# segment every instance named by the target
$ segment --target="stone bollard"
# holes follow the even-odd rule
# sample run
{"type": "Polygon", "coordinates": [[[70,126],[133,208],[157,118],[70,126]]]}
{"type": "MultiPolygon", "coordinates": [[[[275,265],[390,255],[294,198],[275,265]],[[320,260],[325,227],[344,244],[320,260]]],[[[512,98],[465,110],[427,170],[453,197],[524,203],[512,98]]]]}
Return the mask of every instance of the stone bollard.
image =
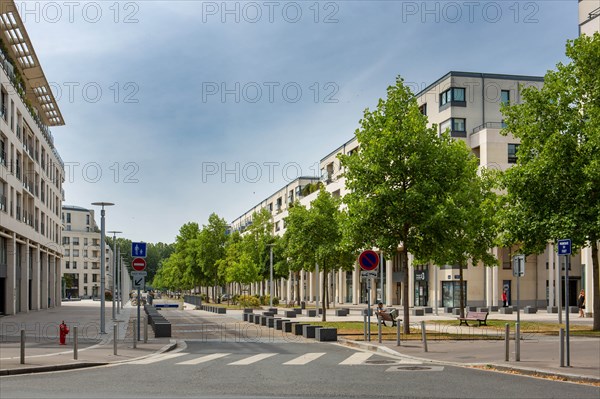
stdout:
{"type": "Polygon", "coordinates": [[[25,330],[23,329],[21,329],[20,334],[20,364],[25,364],[25,330]]]}
{"type": "Polygon", "coordinates": [[[78,360],[78,326],[74,326],[73,328],[74,334],[74,338],[73,336],[74,342],[74,360],[78,360]]]}

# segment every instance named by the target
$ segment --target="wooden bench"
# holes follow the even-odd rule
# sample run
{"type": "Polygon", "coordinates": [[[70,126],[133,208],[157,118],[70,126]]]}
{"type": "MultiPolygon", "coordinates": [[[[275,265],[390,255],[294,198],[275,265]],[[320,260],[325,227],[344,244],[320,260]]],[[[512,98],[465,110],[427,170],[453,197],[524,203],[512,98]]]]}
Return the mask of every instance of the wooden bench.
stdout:
{"type": "Polygon", "coordinates": [[[381,320],[382,321],[391,321],[393,326],[397,325],[396,324],[396,319],[397,315],[396,313],[396,309],[391,309],[389,312],[387,311],[380,312],[376,311],[377,318],[381,320]],[[391,314],[394,313],[393,315],[391,314]]]}
{"type": "Polygon", "coordinates": [[[487,326],[487,320],[488,312],[487,312],[468,311],[464,318],[458,317],[460,324],[458,325],[466,324],[468,327],[468,321],[476,321],[479,323],[478,326],[485,325],[487,326]]]}

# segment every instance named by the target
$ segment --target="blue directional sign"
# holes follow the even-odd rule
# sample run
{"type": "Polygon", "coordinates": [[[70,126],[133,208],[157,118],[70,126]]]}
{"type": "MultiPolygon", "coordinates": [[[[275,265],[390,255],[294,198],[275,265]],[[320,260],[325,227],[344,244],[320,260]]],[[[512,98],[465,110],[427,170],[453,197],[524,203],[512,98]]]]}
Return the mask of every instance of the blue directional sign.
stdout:
{"type": "Polygon", "coordinates": [[[571,255],[572,252],[571,247],[571,239],[560,239],[562,240],[558,240],[558,254],[561,255],[571,255]]]}
{"type": "Polygon", "coordinates": [[[146,257],[146,245],[148,245],[144,242],[132,242],[131,253],[133,257],[144,258],[146,257]]]}

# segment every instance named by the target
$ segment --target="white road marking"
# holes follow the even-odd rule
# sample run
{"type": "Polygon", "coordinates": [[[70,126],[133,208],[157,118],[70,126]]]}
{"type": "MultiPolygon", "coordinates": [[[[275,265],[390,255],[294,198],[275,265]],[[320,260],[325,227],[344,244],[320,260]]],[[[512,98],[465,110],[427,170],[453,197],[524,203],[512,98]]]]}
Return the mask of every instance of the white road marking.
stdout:
{"type": "Polygon", "coordinates": [[[252,364],[267,358],[277,355],[277,353],[263,353],[265,354],[260,354],[252,356],[249,357],[235,362],[229,363],[229,365],[247,365],[252,364]]]}
{"type": "Polygon", "coordinates": [[[283,363],[283,365],[303,365],[308,363],[326,354],[324,353],[308,353],[298,357],[287,362],[283,363]]]}
{"type": "Polygon", "coordinates": [[[155,356],[151,356],[147,358],[135,361],[128,363],[129,364],[135,364],[140,365],[150,364],[170,359],[176,358],[182,356],[186,355],[189,353],[179,352],[177,353],[171,353],[163,354],[155,356]]]}
{"type": "Polygon", "coordinates": [[[203,363],[210,361],[230,355],[230,353],[214,353],[216,354],[212,354],[203,356],[182,362],[178,363],[175,364],[179,365],[195,365],[203,363]]]}
{"type": "Polygon", "coordinates": [[[363,363],[370,358],[373,354],[364,352],[360,352],[352,355],[343,361],[338,364],[341,365],[358,365],[363,363]]]}

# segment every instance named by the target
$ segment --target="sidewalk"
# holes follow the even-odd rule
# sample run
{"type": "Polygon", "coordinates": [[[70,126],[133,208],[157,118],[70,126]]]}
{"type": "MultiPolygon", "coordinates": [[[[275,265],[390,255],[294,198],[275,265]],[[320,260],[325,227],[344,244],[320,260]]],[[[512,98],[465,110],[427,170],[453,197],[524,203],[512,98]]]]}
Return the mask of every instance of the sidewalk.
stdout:
{"type": "Polygon", "coordinates": [[[127,361],[172,349],[175,345],[175,341],[168,338],[154,338],[150,327],[148,342],[138,341],[136,350],[133,347],[133,342],[130,318],[134,321],[136,309],[128,303],[116,316],[117,324],[117,356],[114,355],[113,337],[114,333],[112,317],[112,302],[107,301],[105,308],[105,334],[100,334],[100,301],[83,300],[79,302],[65,302],[58,308],[0,317],[0,376],[6,375],[71,369],[127,361]],[[71,328],[67,338],[67,345],[59,346],[58,327],[63,320],[71,328]],[[20,364],[20,329],[25,329],[26,336],[25,355],[25,364],[20,364]],[[78,326],[78,360],[74,359],[74,326],[78,326]]]}
{"type": "MultiPolygon", "coordinates": [[[[424,352],[424,347],[421,339],[402,341],[400,346],[396,346],[396,329],[387,328],[382,343],[378,343],[376,317],[371,317],[371,342],[355,341],[338,337],[340,344],[411,359],[420,362],[436,362],[449,365],[465,367],[477,367],[517,372],[521,374],[547,376],[572,381],[590,382],[600,384],[600,338],[570,336],[570,367],[560,367],[558,336],[549,336],[530,331],[523,331],[520,349],[520,361],[515,361],[515,352],[514,329],[511,333],[511,340],[509,346],[509,361],[505,361],[505,343],[503,339],[492,339],[503,336],[503,332],[495,329],[466,326],[459,326],[456,316],[441,312],[437,315],[410,316],[411,327],[415,327],[425,320],[428,324],[427,330],[436,329],[435,321],[450,320],[456,321],[456,325],[440,325],[444,332],[461,335],[461,340],[428,340],[428,352],[424,352]],[[491,339],[468,339],[472,334],[488,334],[491,339]]],[[[341,317],[334,315],[335,309],[328,309],[327,322],[363,322],[361,311],[367,306],[361,305],[337,305],[351,309],[350,315],[341,317]]],[[[558,315],[541,311],[535,314],[520,314],[521,321],[557,323],[558,315]]],[[[516,321],[516,313],[508,315],[492,312],[487,319],[516,321]]],[[[580,319],[572,316],[570,321],[571,325],[591,325],[593,320],[589,318],[580,319]]],[[[301,322],[321,322],[321,317],[307,317],[304,313],[293,320],[301,322]]],[[[242,319],[241,311],[228,310],[227,317],[242,319]]],[[[193,308],[193,305],[186,304],[186,308],[193,308]]],[[[306,308],[314,309],[314,305],[306,308]]]]}

